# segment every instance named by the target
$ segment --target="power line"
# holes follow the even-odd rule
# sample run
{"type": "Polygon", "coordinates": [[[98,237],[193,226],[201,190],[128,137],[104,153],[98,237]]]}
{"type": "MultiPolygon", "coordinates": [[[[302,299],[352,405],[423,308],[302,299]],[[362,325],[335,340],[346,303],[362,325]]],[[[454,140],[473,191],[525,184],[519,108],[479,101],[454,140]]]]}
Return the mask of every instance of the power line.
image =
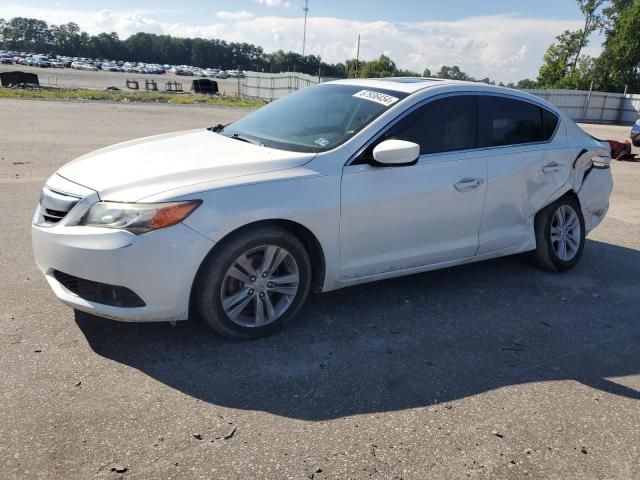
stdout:
{"type": "Polygon", "coordinates": [[[304,27],[303,40],[302,55],[304,58],[305,54],[306,42],[307,20],[309,10],[308,5],[308,0],[305,0],[305,7],[303,8],[304,14],[304,27]]]}

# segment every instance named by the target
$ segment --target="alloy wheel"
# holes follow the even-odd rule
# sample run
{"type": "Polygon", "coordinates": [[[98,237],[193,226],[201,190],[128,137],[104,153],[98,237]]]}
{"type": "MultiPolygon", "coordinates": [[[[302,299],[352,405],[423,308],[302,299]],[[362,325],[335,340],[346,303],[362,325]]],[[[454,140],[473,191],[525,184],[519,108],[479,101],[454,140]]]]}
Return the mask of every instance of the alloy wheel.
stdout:
{"type": "Polygon", "coordinates": [[[552,246],[558,258],[566,262],[571,261],[577,254],[580,248],[581,240],[581,225],[577,214],[573,207],[565,204],[559,207],[556,211],[552,219],[550,235],[552,246]]]}
{"type": "Polygon", "coordinates": [[[264,245],[252,249],[239,256],[231,265],[223,278],[220,295],[223,310],[230,320],[243,327],[261,327],[272,323],[279,319],[289,308],[297,295],[299,286],[299,269],[294,257],[284,248],[273,245],[264,245]]]}

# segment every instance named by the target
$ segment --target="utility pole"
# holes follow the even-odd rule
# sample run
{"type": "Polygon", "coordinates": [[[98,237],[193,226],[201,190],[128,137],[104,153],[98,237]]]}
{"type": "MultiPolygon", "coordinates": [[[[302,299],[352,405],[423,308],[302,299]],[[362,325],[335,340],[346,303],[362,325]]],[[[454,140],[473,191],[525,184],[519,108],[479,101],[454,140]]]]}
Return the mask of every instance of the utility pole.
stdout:
{"type": "Polygon", "coordinates": [[[358,78],[359,59],[360,43],[360,34],[358,34],[357,43],[356,56],[355,73],[354,78],[358,78]]]}
{"type": "Polygon", "coordinates": [[[302,54],[303,58],[305,56],[306,40],[307,20],[309,10],[308,5],[308,0],[305,0],[305,7],[303,8],[304,14],[304,28],[303,41],[302,54]]]}

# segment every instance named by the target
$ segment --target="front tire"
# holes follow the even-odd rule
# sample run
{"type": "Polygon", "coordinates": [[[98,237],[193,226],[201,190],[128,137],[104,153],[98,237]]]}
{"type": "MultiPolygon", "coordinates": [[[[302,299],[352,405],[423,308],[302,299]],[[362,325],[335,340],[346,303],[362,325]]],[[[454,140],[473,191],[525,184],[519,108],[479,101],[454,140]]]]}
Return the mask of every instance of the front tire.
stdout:
{"type": "Polygon", "coordinates": [[[585,223],[579,203],[576,199],[570,196],[565,196],[548,206],[537,214],[535,221],[536,249],[533,255],[534,262],[541,268],[548,271],[556,272],[568,270],[577,264],[581,257],[584,248],[585,238],[585,223]]]}
{"type": "Polygon", "coordinates": [[[308,253],[298,238],[285,230],[269,226],[242,231],[229,238],[207,258],[201,269],[196,287],[195,303],[198,314],[210,327],[223,336],[246,339],[259,338],[273,333],[295,317],[305,302],[309,292],[311,281],[311,265],[308,253]]]}

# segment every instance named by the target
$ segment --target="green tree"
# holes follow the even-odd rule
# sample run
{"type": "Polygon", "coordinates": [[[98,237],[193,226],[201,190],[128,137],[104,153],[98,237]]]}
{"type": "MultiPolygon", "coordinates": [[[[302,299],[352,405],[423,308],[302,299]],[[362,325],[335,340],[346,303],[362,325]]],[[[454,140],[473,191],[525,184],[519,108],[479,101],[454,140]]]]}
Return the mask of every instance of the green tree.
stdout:
{"type": "Polygon", "coordinates": [[[538,88],[538,87],[537,83],[533,80],[529,79],[525,79],[518,81],[515,85],[516,88],[521,89],[534,89],[538,88]]]}
{"type": "Polygon", "coordinates": [[[438,78],[456,80],[475,81],[475,79],[464,72],[460,70],[459,66],[449,66],[443,65],[435,76],[438,78]]]}
{"type": "Polygon", "coordinates": [[[362,78],[375,78],[392,77],[396,75],[397,71],[396,65],[391,58],[385,55],[381,55],[378,59],[367,62],[365,62],[360,70],[359,75],[362,78]]]}
{"type": "Polygon", "coordinates": [[[88,44],[89,56],[94,58],[109,59],[117,59],[122,58],[123,54],[125,53],[117,33],[112,32],[110,33],[101,33],[96,36],[90,37],[88,44]]]}
{"type": "Polygon", "coordinates": [[[538,82],[542,87],[551,88],[557,87],[569,71],[574,57],[579,50],[582,37],[582,31],[571,31],[567,30],[560,35],[556,37],[556,41],[548,48],[544,56],[544,64],[539,68],[538,78],[538,82]]]}
{"type": "Polygon", "coordinates": [[[425,68],[425,69],[422,76],[425,78],[430,78],[432,77],[432,73],[430,69],[429,68],[425,68]]]}
{"type": "Polygon", "coordinates": [[[634,91],[640,91],[640,0],[613,1],[609,9],[605,10],[606,21],[605,28],[606,36],[603,52],[593,65],[595,81],[598,88],[621,91],[627,86],[634,91]]]}
{"type": "Polygon", "coordinates": [[[603,26],[603,17],[598,12],[605,0],[577,0],[578,5],[585,18],[585,23],[583,29],[579,31],[580,33],[580,37],[578,42],[577,49],[572,66],[573,69],[576,69],[582,49],[588,45],[588,39],[591,34],[603,26]]]}
{"type": "Polygon", "coordinates": [[[489,77],[485,77],[485,78],[478,80],[476,80],[480,83],[483,83],[491,85],[495,85],[495,81],[491,80],[489,77]]]}

